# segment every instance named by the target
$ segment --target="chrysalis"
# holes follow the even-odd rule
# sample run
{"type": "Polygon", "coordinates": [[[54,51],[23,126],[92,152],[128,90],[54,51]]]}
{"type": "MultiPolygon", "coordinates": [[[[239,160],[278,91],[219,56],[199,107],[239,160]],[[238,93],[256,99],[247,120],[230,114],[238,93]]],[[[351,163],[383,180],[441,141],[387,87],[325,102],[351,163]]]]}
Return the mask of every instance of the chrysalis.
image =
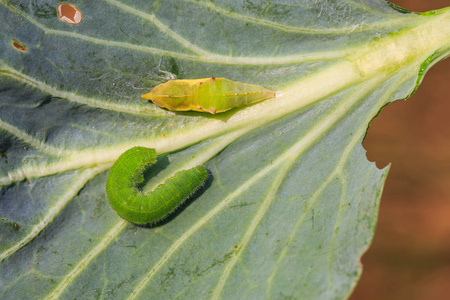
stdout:
{"type": "Polygon", "coordinates": [[[150,93],[142,95],[142,97],[150,100],[155,104],[173,111],[188,111],[190,110],[204,112],[208,112],[212,114],[223,112],[236,107],[240,107],[271,98],[276,98],[276,93],[261,86],[232,81],[224,78],[219,78],[211,77],[211,78],[184,80],[171,80],[155,87],[150,93]]]}
{"type": "Polygon", "coordinates": [[[155,149],[140,147],[135,147],[124,152],[114,164],[111,169],[108,176],[106,186],[106,191],[109,203],[115,212],[124,219],[132,223],[142,225],[155,223],[164,218],[178,207],[204,183],[207,177],[207,170],[202,166],[198,166],[192,169],[180,171],[171,177],[149,194],[144,194],[139,191],[139,185],[143,182],[144,178],[142,174],[145,169],[156,161],[156,154],[155,149]]]}

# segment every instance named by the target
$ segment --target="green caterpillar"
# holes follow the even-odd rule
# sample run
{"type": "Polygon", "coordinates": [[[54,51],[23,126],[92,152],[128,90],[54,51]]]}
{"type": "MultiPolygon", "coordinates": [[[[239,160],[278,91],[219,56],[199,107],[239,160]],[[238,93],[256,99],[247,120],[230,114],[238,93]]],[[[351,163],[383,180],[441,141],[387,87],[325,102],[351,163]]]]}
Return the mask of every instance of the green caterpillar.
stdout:
{"type": "Polygon", "coordinates": [[[207,171],[202,165],[191,169],[178,172],[172,177],[159,186],[153,191],[148,194],[142,194],[139,189],[139,185],[144,181],[143,171],[156,161],[156,153],[155,149],[140,147],[135,147],[124,152],[114,164],[111,169],[107,179],[106,187],[106,191],[109,203],[115,212],[124,219],[132,223],[140,225],[145,225],[154,224],[166,217],[178,207],[204,183],[207,177],[207,171]]]}
{"type": "Polygon", "coordinates": [[[209,78],[178,80],[171,80],[163,84],[158,85],[149,93],[142,95],[142,97],[150,100],[155,104],[173,111],[188,111],[190,110],[204,112],[208,112],[212,114],[223,112],[236,107],[240,107],[271,98],[276,98],[276,93],[261,86],[232,81],[224,78],[218,78],[213,77],[209,78]]]}

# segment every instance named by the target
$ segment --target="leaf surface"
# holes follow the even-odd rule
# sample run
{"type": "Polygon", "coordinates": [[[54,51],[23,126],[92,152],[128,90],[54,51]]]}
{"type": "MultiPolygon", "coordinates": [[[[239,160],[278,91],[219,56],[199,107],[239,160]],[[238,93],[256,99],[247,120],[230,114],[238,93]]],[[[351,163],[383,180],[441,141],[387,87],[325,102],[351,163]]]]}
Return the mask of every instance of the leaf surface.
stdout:
{"type": "Polygon", "coordinates": [[[375,229],[379,200],[388,169],[380,170],[367,160],[361,144],[371,119],[389,102],[408,97],[418,86],[427,69],[450,53],[450,11],[446,9],[422,14],[409,13],[384,1],[187,1],[81,1],[74,6],[83,13],[80,25],[66,24],[56,17],[56,1],[0,1],[1,32],[0,69],[0,184],[0,298],[107,298],[258,299],[262,298],[341,299],[349,295],[361,274],[360,258],[369,245],[375,229]],[[202,164],[211,172],[206,187],[167,220],[153,228],[136,227],[119,218],[107,204],[105,186],[108,170],[121,153],[136,145],[154,148],[162,156],[147,175],[146,191],[152,189],[176,172],[202,164]],[[189,112],[177,113],[164,110],[140,98],[158,84],[174,78],[186,79],[203,78],[212,76],[256,84],[279,92],[280,97],[217,115],[189,112]]]}

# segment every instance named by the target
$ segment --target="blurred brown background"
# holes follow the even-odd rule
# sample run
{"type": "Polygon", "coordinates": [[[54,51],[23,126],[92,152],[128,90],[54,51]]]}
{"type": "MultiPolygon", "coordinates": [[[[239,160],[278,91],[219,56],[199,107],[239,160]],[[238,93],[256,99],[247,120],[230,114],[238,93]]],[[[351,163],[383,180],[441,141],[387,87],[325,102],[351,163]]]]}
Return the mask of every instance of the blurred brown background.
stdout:
{"type": "MultiPolygon", "coordinates": [[[[371,125],[363,145],[367,151],[368,160],[376,162],[379,168],[391,163],[390,170],[381,200],[378,224],[372,246],[362,258],[363,275],[349,300],[407,299],[411,300],[450,299],[450,113],[450,57],[430,69],[416,93],[406,101],[399,101],[385,107],[371,125]]],[[[395,4],[413,11],[421,12],[450,6],[450,0],[390,0],[395,4]]]]}

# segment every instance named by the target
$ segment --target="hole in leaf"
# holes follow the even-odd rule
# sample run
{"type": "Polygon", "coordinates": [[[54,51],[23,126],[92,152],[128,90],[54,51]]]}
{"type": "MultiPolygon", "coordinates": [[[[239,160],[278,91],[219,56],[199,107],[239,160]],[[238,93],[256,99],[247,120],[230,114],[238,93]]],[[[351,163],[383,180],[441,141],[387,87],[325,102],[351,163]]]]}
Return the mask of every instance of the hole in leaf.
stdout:
{"type": "Polygon", "coordinates": [[[26,45],[21,42],[17,40],[13,39],[12,42],[13,47],[17,49],[18,50],[25,52],[28,52],[28,50],[26,46],[26,45]]]}
{"type": "Polygon", "coordinates": [[[59,18],[65,22],[71,24],[78,24],[82,21],[82,16],[81,11],[78,10],[75,6],[68,4],[60,4],[57,9],[58,13],[58,18],[59,18]]]}

